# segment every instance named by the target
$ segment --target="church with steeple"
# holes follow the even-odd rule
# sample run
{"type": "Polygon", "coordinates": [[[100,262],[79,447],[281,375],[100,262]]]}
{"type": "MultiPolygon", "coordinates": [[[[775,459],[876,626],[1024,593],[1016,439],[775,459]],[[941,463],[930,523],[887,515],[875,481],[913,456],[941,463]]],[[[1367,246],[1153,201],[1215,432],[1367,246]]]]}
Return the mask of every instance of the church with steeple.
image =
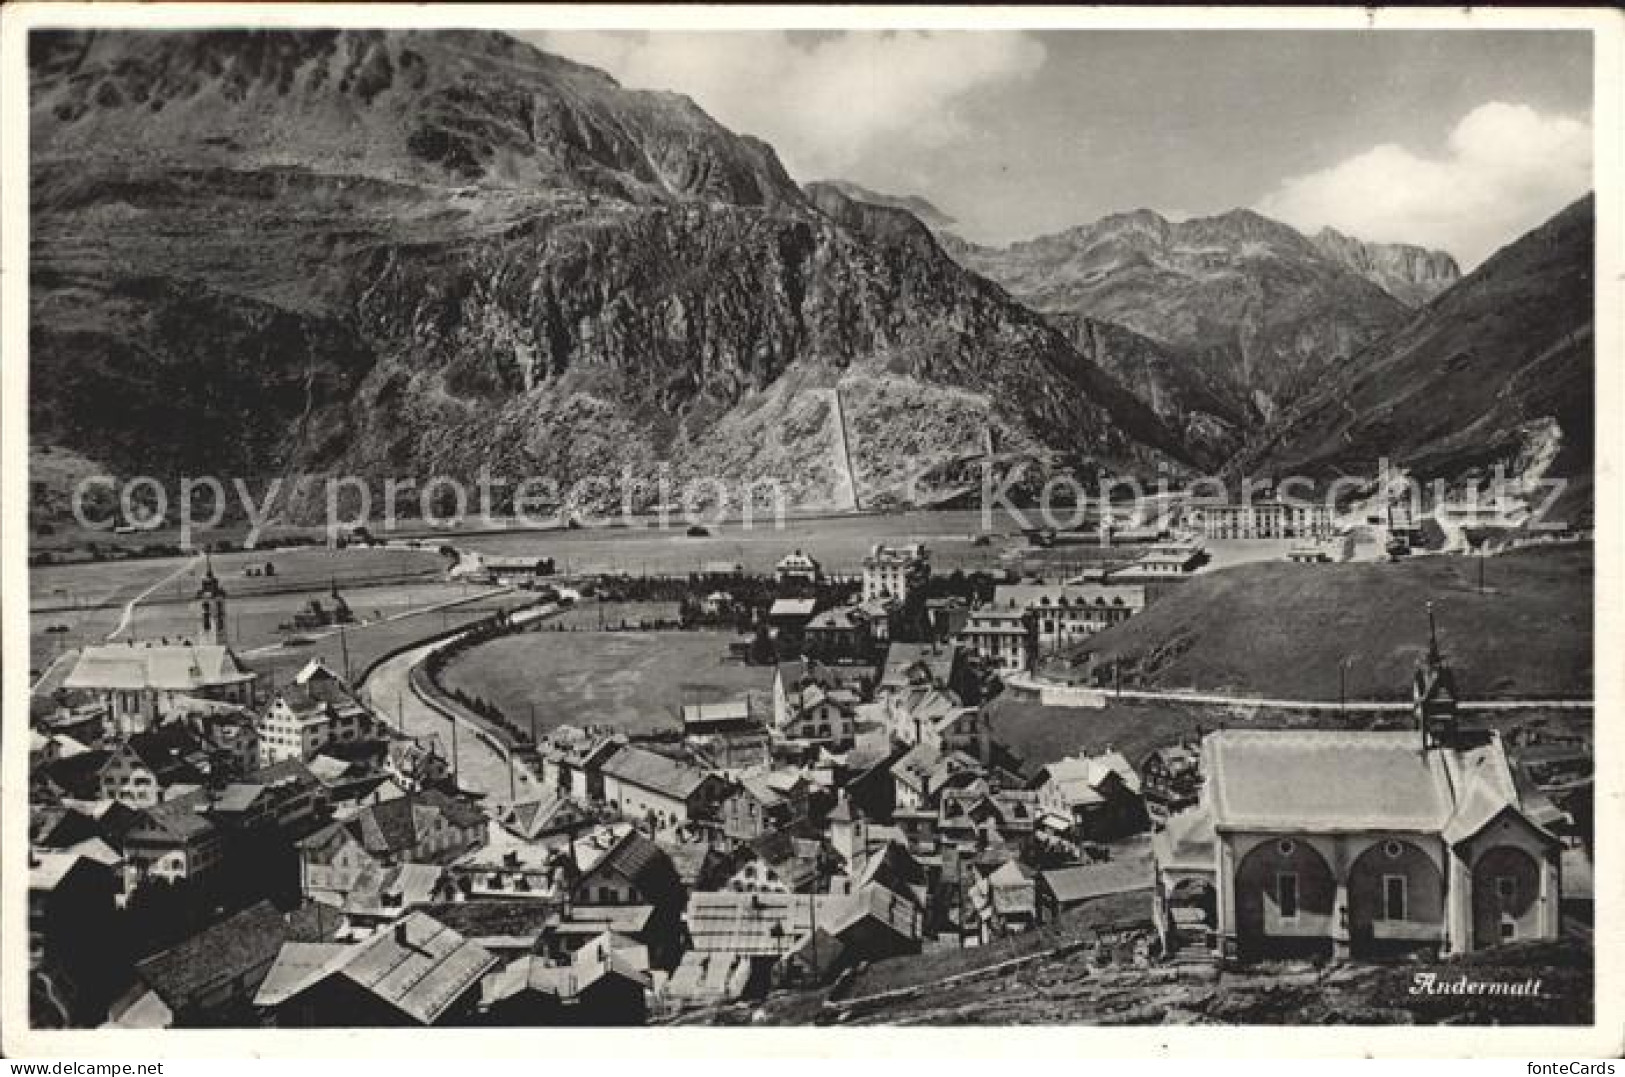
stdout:
{"type": "Polygon", "coordinates": [[[63,682],[64,690],[89,692],[105,704],[107,734],[120,738],[149,731],[173,716],[195,707],[198,700],[252,707],[256,675],[243,665],[228,645],[228,597],[213,569],[212,559],[205,555],[204,573],[194,598],[196,636],[177,640],[141,641],[131,638],[121,642],[87,646],[81,652],[71,673],[63,682]]]}
{"type": "Polygon", "coordinates": [[[1464,725],[1456,677],[1440,645],[1438,625],[1430,603],[1428,641],[1413,677],[1414,729],[1226,729],[1207,735],[1201,745],[1202,788],[1197,806],[1175,816],[1153,838],[1156,878],[1155,915],[1169,953],[1205,947],[1216,957],[1245,961],[1290,956],[1383,959],[1412,953],[1459,954],[1517,941],[1553,939],[1558,934],[1561,843],[1554,829],[1567,820],[1543,794],[1521,787],[1498,732],[1464,725]]]}

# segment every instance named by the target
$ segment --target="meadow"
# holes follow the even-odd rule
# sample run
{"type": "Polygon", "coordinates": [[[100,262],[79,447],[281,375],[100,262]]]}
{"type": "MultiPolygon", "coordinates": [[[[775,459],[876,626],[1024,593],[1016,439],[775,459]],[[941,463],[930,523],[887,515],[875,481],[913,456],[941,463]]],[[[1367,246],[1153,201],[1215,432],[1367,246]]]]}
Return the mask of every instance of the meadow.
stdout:
{"type": "MultiPolygon", "coordinates": [[[[711,631],[602,631],[579,625],[577,631],[553,631],[549,627],[485,643],[449,660],[442,677],[443,686],[494,702],[510,719],[527,726],[533,706],[538,733],[560,725],[613,724],[635,733],[678,728],[683,703],[710,702],[752,694],[764,714],[770,695],[773,667],[754,667],[727,660],[728,644],[737,638],[730,633],[711,631]]],[[[621,614],[611,604],[606,616],[617,622],[621,614]]],[[[577,612],[583,616],[595,612],[585,607],[577,612]]]]}

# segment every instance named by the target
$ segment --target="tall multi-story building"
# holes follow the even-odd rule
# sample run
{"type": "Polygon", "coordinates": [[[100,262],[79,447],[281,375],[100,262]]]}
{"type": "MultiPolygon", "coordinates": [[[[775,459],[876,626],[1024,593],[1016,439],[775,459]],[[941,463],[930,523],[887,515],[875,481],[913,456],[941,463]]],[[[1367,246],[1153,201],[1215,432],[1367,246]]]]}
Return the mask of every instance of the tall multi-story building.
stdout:
{"type": "Polygon", "coordinates": [[[897,546],[875,544],[864,559],[862,597],[866,601],[881,597],[890,597],[900,602],[907,599],[909,592],[923,585],[930,575],[929,552],[924,544],[915,543],[897,546]]]}

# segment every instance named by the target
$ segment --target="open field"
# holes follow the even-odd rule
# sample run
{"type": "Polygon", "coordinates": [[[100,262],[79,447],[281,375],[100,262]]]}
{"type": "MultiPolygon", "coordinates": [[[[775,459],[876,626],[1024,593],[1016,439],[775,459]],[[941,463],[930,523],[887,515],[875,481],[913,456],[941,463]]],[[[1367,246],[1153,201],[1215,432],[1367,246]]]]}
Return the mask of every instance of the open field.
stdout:
{"type": "MultiPolygon", "coordinates": [[[[1103,708],[1043,706],[1037,700],[1016,698],[1008,692],[989,705],[993,735],[1032,768],[1079,752],[1093,754],[1116,748],[1137,766],[1150,751],[1204,731],[1226,728],[1371,728],[1380,723],[1387,728],[1410,721],[1408,714],[1353,714],[1342,720],[1334,712],[1265,710],[1257,708],[1109,699],[1103,708]]],[[[1464,724],[1505,730],[1544,717],[1553,729],[1591,736],[1593,721],[1590,711],[1532,710],[1480,712],[1463,710],[1464,724]]]]}
{"type": "MultiPolygon", "coordinates": [[[[295,629],[292,624],[293,615],[315,600],[331,611],[333,604],[326,586],[283,594],[240,597],[233,594],[228,604],[228,635],[230,644],[244,654],[278,642],[289,636],[311,636],[327,632],[327,628],[295,629]]],[[[358,621],[347,628],[352,631],[372,622],[476,595],[491,588],[440,582],[427,582],[340,589],[358,621]]],[[[196,614],[191,602],[169,602],[157,603],[143,602],[137,609],[129,634],[138,639],[189,636],[196,632],[196,614]]]]}
{"type": "Polygon", "coordinates": [[[924,542],[930,548],[934,572],[995,568],[1006,541],[1021,542],[1018,526],[1009,517],[994,513],[988,546],[975,546],[976,537],[984,533],[982,512],[975,510],[785,520],[782,527],[766,518],[747,528],[737,521],[710,526],[708,537],[689,538],[679,517],[673,516],[667,529],[644,526],[593,528],[535,534],[473,535],[445,540],[470,549],[504,556],[554,556],[562,573],[688,574],[709,561],[741,562],[749,573],[769,573],[783,555],[800,548],[820,560],[826,573],[855,574],[861,571],[863,557],[874,543],[924,542]]]}
{"type": "Polygon", "coordinates": [[[442,678],[445,687],[490,700],[514,721],[525,724],[534,705],[538,732],[566,724],[613,724],[637,732],[677,727],[682,703],[708,702],[754,692],[762,708],[766,707],[773,667],[753,667],[725,660],[732,634],[712,631],[620,632],[581,631],[557,633],[546,628],[484,643],[449,661],[442,678]]]}
{"type": "MultiPolygon", "coordinates": [[[[279,641],[284,634],[277,628],[315,597],[330,605],[326,592],[335,579],[359,618],[376,619],[469,595],[468,586],[435,582],[445,563],[434,551],[398,549],[297,549],[214,556],[215,570],[229,596],[230,644],[247,651],[279,641]],[[276,565],[276,576],[249,577],[242,574],[247,565],[261,566],[268,562],[276,565]]],[[[30,568],[30,668],[41,671],[61,652],[102,641],[120,624],[126,602],[144,595],[122,638],[151,639],[185,637],[196,631],[196,614],[192,604],[204,563],[191,556],[145,560],[92,562],[30,568]]]]}
{"type": "MultiPolygon", "coordinates": [[[[1243,565],[1194,578],[1136,617],[1077,646],[1073,656],[1093,655],[1097,669],[1121,662],[1124,686],[1333,701],[1339,698],[1339,662],[1347,660],[1347,699],[1407,699],[1411,675],[1428,642],[1427,602],[1434,602],[1442,645],[1465,698],[1591,698],[1593,550],[1588,546],[1519,551],[1488,559],[1433,555],[1395,564],[1243,565]],[[1485,592],[1477,587],[1480,565],[1484,570],[1485,592]]],[[[1083,667],[1064,657],[1048,661],[1043,672],[1059,679],[1082,677],[1083,667]]]]}
{"type": "Polygon", "coordinates": [[[336,631],[307,645],[249,654],[244,657],[245,662],[261,674],[262,684],[283,684],[311,658],[320,657],[333,669],[342,669],[342,651],[347,648],[353,677],[358,680],[367,669],[382,656],[425,638],[482,620],[501,610],[511,610],[534,603],[536,596],[517,591],[495,592],[470,589],[470,599],[436,610],[424,611],[363,626],[346,628],[342,642],[336,631]]]}

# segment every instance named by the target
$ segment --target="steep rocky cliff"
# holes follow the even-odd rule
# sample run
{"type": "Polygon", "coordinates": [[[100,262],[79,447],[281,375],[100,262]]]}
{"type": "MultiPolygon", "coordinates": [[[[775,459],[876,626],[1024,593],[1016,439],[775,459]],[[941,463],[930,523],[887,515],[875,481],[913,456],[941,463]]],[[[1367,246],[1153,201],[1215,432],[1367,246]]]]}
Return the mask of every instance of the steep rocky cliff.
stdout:
{"type": "Polygon", "coordinates": [[[1316,247],[1325,255],[1366,278],[1409,306],[1422,306],[1461,278],[1459,265],[1449,254],[1408,244],[1364,242],[1327,227],[1317,232],[1313,238],[1316,247]]]}
{"type": "Polygon", "coordinates": [[[889,389],[857,401],[864,436],[852,446],[860,484],[898,488],[900,441],[920,450],[909,462],[949,487],[992,430],[1044,466],[1182,467],[1195,461],[1182,436],[1083,356],[1055,328],[949,258],[910,213],[855,202],[835,187],[797,188],[765,144],[729,133],[683,97],[626,91],[607,76],[492,33],[280,32],[41,34],[31,42],[33,439],[81,452],[120,471],[267,473],[349,470],[368,475],[542,474],[561,483],[602,475],[601,499],[616,499],[626,484],[644,501],[660,465],[732,479],[779,476],[809,505],[834,497],[828,392],[845,379],[889,389]]]}

